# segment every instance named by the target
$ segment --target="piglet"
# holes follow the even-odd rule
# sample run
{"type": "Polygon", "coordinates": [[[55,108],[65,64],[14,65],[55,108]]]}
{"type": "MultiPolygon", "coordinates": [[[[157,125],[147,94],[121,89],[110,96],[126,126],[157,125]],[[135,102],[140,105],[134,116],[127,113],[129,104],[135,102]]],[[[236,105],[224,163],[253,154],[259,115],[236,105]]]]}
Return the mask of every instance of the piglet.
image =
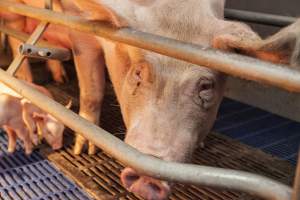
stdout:
{"type": "MultiPolygon", "coordinates": [[[[44,138],[49,145],[54,149],[58,149],[62,147],[63,143],[63,137],[64,125],[53,117],[47,113],[43,111],[26,99],[22,97],[18,94],[6,86],[0,83],[0,126],[7,132],[8,136],[8,152],[14,152],[16,147],[16,143],[17,137],[23,142],[26,154],[30,154],[32,152],[33,146],[38,144],[40,140],[44,138]]],[[[51,94],[48,90],[41,86],[36,85],[31,83],[24,82],[24,84],[28,84],[38,90],[38,91],[51,98],[53,98],[51,94]]],[[[69,108],[71,105],[70,103],[67,107],[69,108]]]]}

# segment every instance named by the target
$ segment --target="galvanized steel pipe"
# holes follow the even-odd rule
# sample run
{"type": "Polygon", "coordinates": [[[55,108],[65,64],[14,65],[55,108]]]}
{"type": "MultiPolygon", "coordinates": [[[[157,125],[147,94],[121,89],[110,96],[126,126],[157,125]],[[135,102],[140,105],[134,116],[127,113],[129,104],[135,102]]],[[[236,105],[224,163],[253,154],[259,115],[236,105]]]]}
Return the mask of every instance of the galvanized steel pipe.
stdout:
{"type": "Polygon", "coordinates": [[[196,165],[167,162],[141,153],[104,130],[82,118],[73,112],[29,86],[22,81],[10,76],[8,73],[0,69],[0,81],[21,95],[28,99],[37,106],[49,113],[73,130],[82,134],[86,138],[106,152],[126,165],[131,167],[144,174],[162,179],[184,183],[188,183],[230,190],[242,191],[262,198],[276,200],[290,200],[291,196],[291,188],[268,178],[240,171],[202,166],[196,165]]]}
{"type": "Polygon", "coordinates": [[[20,44],[19,50],[20,54],[25,56],[30,57],[44,59],[53,59],[63,61],[69,60],[71,59],[71,55],[70,51],[65,51],[65,49],[61,48],[42,47],[39,47],[34,45],[26,44],[22,44],[21,46],[20,44]]]}
{"type": "Polygon", "coordinates": [[[230,9],[225,9],[225,17],[229,19],[245,21],[246,22],[256,23],[259,24],[275,26],[282,27],[289,25],[296,21],[296,19],[295,17],[283,16],[271,14],[262,13],[258,12],[246,11],[242,10],[230,9]]]}
{"type": "MultiPolygon", "coordinates": [[[[51,44],[44,40],[40,39],[36,44],[35,46],[42,48],[50,49],[56,51],[54,52],[59,52],[64,55],[58,59],[62,60],[71,59],[72,55],[71,51],[68,49],[63,47],[59,47],[51,44]]],[[[1,26],[0,24],[0,32],[1,32],[8,35],[13,37],[23,42],[25,42],[29,39],[30,35],[26,33],[9,28],[5,26],[1,26]]]]}
{"type": "Polygon", "coordinates": [[[296,92],[300,92],[300,71],[281,65],[277,65],[244,56],[227,53],[216,50],[200,47],[202,46],[187,43],[139,31],[129,28],[123,28],[118,30],[105,23],[89,21],[77,16],[73,16],[37,8],[15,3],[8,2],[4,0],[0,0],[0,10],[8,11],[57,24],[63,25],[73,29],[93,34],[102,37],[124,43],[172,57],[223,72],[230,75],[271,85],[291,91],[296,92]]]}

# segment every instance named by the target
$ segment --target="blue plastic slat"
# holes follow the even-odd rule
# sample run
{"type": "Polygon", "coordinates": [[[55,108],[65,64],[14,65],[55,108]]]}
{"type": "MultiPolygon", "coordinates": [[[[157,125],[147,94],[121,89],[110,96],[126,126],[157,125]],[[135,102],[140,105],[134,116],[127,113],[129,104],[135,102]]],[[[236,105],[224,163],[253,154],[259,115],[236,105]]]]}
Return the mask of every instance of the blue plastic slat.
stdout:
{"type": "Polygon", "coordinates": [[[222,103],[220,109],[214,128],[218,132],[242,142],[246,144],[263,150],[268,153],[289,161],[293,164],[295,164],[300,143],[300,123],[295,122],[267,112],[226,98],[222,103]]]}
{"type": "Polygon", "coordinates": [[[17,145],[17,151],[13,154],[9,154],[6,152],[7,144],[6,136],[2,132],[0,135],[0,193],[0,199],[9,200],[62,200],[60,199],[69,200],[86,200],[90,199],[85,193],[58,171],[55,168],[49,161],[43,159],[41,155],[35,152],[30,156],[26,156],[19,143],[17,145]]]}

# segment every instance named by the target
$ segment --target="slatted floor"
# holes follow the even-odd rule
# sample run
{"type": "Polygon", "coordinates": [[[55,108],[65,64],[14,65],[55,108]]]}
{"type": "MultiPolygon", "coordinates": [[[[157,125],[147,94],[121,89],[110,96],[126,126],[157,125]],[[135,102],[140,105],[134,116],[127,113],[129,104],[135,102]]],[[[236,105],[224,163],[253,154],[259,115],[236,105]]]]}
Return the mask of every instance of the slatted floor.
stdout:
{"type": "Polygon", "coordinates": [[[215,131],[237,140],[243,143],[263,150],[264,151],[273,155],[289,161],[294,165],[296,164],[297,155],[300,143],[300,123],[295,122],[270,113],[244,104],[229,99],[225,99],[223,102],[219,112],[219,115],[214,127],[215,131]]]}
{"type": "Polygon", "coordinates": [[[2,131],[0,138],[0,199],[7,200],[85,200],[89,199],[88,195],[80,189],[55,168],[50,162],[41,156],[38,152],[34,152],[31,156],[26,156],[18,143],[17,150],[14,154],[8,154],[6,150],[7,148],[7,141],[2,131]]]}
{"type": "MultiPolygon", "coordinates": [[[[14,155],[9,155],[5,153],[6,145],[4,138],[0,138],[1,153],[0,166],[0,199],[10,200],[13,199],[23,200],[40,199],[60,199],[65,200],[90,199],[141,199],[125,190],[120,183],[119,175],[123,165],[101,151],[94,156],[90,156],[83,154],[79,156],[75,156],[72,152],[72,136],[67,133],[66,138],[67,144],[64,149],[54,152],[44,146],[30,157],[26,157],[20,148],[14,155]]],[[[293,179],[294,167],[286,162],[273,157],[253,148],[250,148],[236,141],[218,134],[211,134],[205,141],[206,147],[203,149],[198,148],[193,158],[193,163],[212,166],[242,170],[263,175],[277,180],[287,184],[291,184],[293,179]]],[[[220,111],[220,117],[216,124],[215,129],[231,137],[239,138],[248,136],[246,130],[254,130],[254,126],[250,126],[246,129],[240,128],[246,124],[247,118],[254,121],[270,114],[249,107],[226,99],[220,111]],[[244,130],[245,136],[237,134],[244,130]]],[[[197,199],[212,200],[259,199],[242,193],[237,192],[217,190],[189,185],[176,184],[170,199],[175,200],[197,199]]],[[[121,138],[124,137],[124,128],[118,106],[110,87],[108,89],[103,108],[101,127],[121,138]]],[[[67,102],[70,98],[72,99],[76,110],[78,109],[77,92],[78,91],[74,85],[67,85],[58,87],[51,85],[49,87],[56,97],[59,102],[67,102]]],[[[277,125],[276,117],[272,115],[277,125]]],[[[259,130],[260,125],[255,130],[259,130]]],[[[263,139],[258,143],[263,143],[263,139]]],[[[270,119],[268,123],[272,124],[270,119]]]]}

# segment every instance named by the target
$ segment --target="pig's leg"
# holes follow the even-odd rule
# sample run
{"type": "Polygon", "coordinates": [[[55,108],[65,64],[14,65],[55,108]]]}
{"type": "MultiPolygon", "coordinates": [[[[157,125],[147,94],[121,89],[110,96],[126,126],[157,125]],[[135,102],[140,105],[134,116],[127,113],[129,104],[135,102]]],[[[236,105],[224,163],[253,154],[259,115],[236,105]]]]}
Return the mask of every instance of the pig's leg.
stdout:
{"type": "MultiPolygon", "coordinates": [[[[31,82],[33,81],[32,73],[31,72],[30,65],[28,61],[28,59],[25,59],[15,75],[19,78],[26,81],[31,82]]],[[[14,18],[13,19],[6,21],[6,25],[9,27],[19,31],[23,31],[25,27],[26,23],[26,18],[22,16],[14,15],[13,14],[14,18]]],[[[19,56],[19,47],[21,43],[20,41],[12,37],[8,37],[8,40],[9,44],[11,47],[13,55],[13,57],[16,57],[18,54],[19,56]]]]}
{"type": "Polygon", "coordinates": [[[27,132],[26,128],[21,128],[23,129],[16,129],[15,132],[18,138],[23,142],[25,150],[25,153],[28,155],[32,153],[33,149],[33,145],[30,138],[28,131],[27,132]]]}
{"type": "Polygon", "coordinates": [[[23,106],[22,111],[22,117],[23,121],[27,128],[29,133],[29,136],[31,140],[34,145],[38,145],[39,141],[39,137],[38,137],[36,124],[32,116],[33,115],[33,111],[30,109],[31,105],[32,104],[26,103],[25,103],[21,106],[23,106]]]}
{"type": "Polygon", "coordinates": [[[289,63],[293,66],[300,67],[300,20],[297,20],[295,23],[283,29],[276,34],[264,40],[263,40],[255,33],[248,27],[243,24],[238,23],[234,22],[222,22],[226,24],[224,30],[221,30],[219,34],[215,35],[213,42],[213,47],[221,49],[231,51],[236,51],[244,54],[263,59],[269,61],[279,63],[289,63]]]}
{"type": "Polygon", "coordinates": [[[7,133],[8,139],[8,151],[9,153],[13,153],[14,152],[16,148],[16,144],[17,140],[16,134],[13,129],[6,125],[4,125],[3,128],[6,133],[7,133]]]}
{"type": "Polygon", "coordinates": [[[65,70],[63,65],[60,61],[54,60],[48,60],[47,63],[47,65],[52,74],[52,76],[55,82],[59,84],[64,84],[62,83],[68,82],[68,78],[65,70]]]}
{"type": "MultiPolygon", "coordinates": [[[[101,110],[101,106],[105,88],[105,65],[102,51],[100,46],[95,38],[91,36],[81,33],[76,32],[72,32],[70,35],[72,43],[72,47],[76,68],[79,83],[80,93],[80,110],[79,114],[84,118],[98,125],[101,110]]],[[[74,150],[74,154],[80,154],[84,145],[86,140],[81,134],[77,134],[74,150]]],[[[88,153],[93,154],[97,151],[94,145],[90,143],[88,153]]]]}

